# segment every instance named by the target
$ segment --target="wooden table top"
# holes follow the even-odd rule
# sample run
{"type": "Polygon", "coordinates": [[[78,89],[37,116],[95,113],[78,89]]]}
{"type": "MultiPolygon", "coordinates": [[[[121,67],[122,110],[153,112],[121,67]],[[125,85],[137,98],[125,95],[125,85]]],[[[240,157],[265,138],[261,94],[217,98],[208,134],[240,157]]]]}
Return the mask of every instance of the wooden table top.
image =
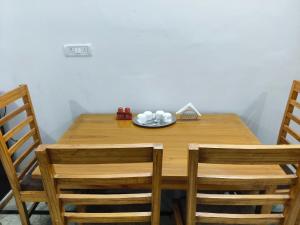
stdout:
{"type": "MultiPolygon", "coordinates": [[[[177,121],[177,123],[169,127],[157,129],[153,128],[143,128],[133,125],[131,121],[119,121],[115,120],[115,115],[109,114],[83,114],[76,119],[72,125],[61,138],[58,143],[63,144],[114,144],[137,143],[161,143],[164,145],[163,166],[163,174],[162,187],[169,189],[184,188],[187,177],[187,165],[188,143],[216,144],[260,144],[260,142],[240,118],[234,114],[215,114],[203,115],[199,121],[177,121]]],[[[199,173],[206,175],[260,175],[283,175],[284,173],[279,166],[265,166],[259,165],[255,166],[237,165],[217,165],[199,164],[199,173]]],[[[58,172],[65,173],[84,173],[89,174],[93,173],[102,174],[115,174],[135,172],[148,172],[152,169],[144,163],[139,165],[117,165],[89,165],[83,169],[82,166],[72,166],[67,169],[62,165],[55,168],[58,172]]],[[[37,168],[33,173],[33,178],[40,178],[40,173],[37,168]]]]}

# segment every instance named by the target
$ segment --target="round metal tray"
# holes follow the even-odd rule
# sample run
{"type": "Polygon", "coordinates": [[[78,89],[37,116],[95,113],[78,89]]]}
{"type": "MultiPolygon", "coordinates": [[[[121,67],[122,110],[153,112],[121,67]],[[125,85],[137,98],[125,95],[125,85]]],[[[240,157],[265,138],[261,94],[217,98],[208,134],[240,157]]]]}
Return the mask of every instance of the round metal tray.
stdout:
{"type": "Polygon", "coordinates": [[[154,119],[144,124],[140,123],[137,118],[138,117],[134,117],[132,121],[135,125],[142,127],[149,128],[160,128],[169,126],[175,123],[176,123],[176,116],[174,115],[172,115],[172,117],[171,121],[167,123],[162,121],[157,121],[154,119]]]}

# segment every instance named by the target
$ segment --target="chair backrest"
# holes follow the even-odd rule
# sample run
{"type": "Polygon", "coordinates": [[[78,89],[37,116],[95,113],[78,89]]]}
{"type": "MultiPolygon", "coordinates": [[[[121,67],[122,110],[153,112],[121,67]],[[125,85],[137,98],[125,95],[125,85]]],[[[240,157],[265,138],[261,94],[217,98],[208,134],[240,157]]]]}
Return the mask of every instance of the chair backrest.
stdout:
{"type": "Polygon", "coordinates": [[[0,108],[5,113],[0,119],[0,152],[1,160],[13,190],[20,190],[20,182],[24,177],[24,176],[32,171],[37,163],[35,154],[31,154],[36,147],[41,143],[41,139],[33,107],[27,85],[20,85],[19,87],[0,96],[0,108]]]}
{"type": "Polygon", "coordinates": [[[300,103],[297,99],[300,91],[300,81],[299,81],[294,80],[292,85],[288,101],[287,102],[286,108],[282,122],[279,133],[278,140],[278,144],[298,144],[300,141],[300,135],[298,130],[297,132],[297,127],[299,130],[300,120],[299,115],[297,116],[295,112],[295,108],[296,109],[300,110],[300,103]],[[293,138],[291,138],[287,137],[289,136],[293,138]]]}
{"type": "Polygon", "coordinates": [[[191,144],[189,147],[188,180],[187,221],[187,225],[193,225],[197,222],[203,223],[230,224],[273,224],[294,225],[300,209],[300,191],[299,168],[297,174],[289,175],[280,175],[264,176],[260,175],[238,176],[201,176],[201,171],[198,171],[198,163],[219,164],[262,165],[274,165],[296,163],[300,163],[300,145],[276,145],[272,146],[254,145],[209,145],[191,144]],[[231,185],[256,186],[264,185],[269,186],[290,185],[290,193],[286,194],[258,194],[254,195],[244,194],[221,194],[211,194],[197,193],[197,184],[224,185],[231,185]],[[245,214],[219,213],[197,212],[196,208],[197,204],[212,205],[241,206],[273,205],[280,204],[284,204],[284,212],[277,214],[245,214]]]}
{"type": "Polygon", "coordinates": [[[152,225],[158,225],[160,218],[160,188],[162,169],[162,159],[163,149],[161,144],[125,144],[123,145],[41,145],[36,152],[43,181],[44,187],[48,196],[50,213],[54,223],[60,225],[72,222],[79,223],[96,223],[149,222],[151,221],[152,225]],[[143,204],[151,204],[152,212],[133,212],[111,213],[91,213],[65,212],[65,206],[69,204],[76,206],[81,205],[120,205],[143,204]],[[81,190],[88,189],[93,186],[125,188],[129,185],[137,186],[145,185],[152,189],[152,193],[118,194],[63,194],[61,190],[65,191],[79,189],[81,190]],[[107,174],[103,175],[97,174],[69,174],[58,174],[54,168],[60,164],[63,164],[67,171],[69,164],[80,164],[81,168],[88,164],[107,164],[107,174]],[[125,164],[126,165],[134,163],[152,163],[152,172],[146,173],[137,172],[132,174],[110,174],[109,170],[110,164],[125,164]]]}

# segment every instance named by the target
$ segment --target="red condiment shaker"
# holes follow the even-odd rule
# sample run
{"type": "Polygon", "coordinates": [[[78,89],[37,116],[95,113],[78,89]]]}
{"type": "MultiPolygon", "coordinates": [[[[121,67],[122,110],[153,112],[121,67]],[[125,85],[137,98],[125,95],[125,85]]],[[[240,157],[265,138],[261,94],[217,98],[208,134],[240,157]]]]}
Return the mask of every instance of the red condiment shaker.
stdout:
{"type": "Polygon", "coordinates": [[[125,119],[127,120],[131,120],[132,119],[132,115],[131,111],[129,107],[126,107],[125,110],[125,119]]]}
{"type": "Polygon", "coordinates": [[[123,108],[121,107],[119,107],[117,113],[117,120],[121,120],[124,119],[125,115],[124,114],[123,108]]]}

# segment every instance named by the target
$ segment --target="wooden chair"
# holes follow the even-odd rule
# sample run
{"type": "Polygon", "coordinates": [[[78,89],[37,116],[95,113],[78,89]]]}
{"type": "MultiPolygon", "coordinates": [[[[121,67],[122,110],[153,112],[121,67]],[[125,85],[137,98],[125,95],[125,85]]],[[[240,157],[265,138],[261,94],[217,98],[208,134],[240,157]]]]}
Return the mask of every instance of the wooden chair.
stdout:
{"type": "Polygon", "coordinates": [[[26,85],[21,85],[21,86],[0,96],[0,107],[6,111],[6,115],[0,119],[0,140],[0,154],[1,160],[11,186],[13,195],[14,195],[21,221],[23,225],[30,225],[29,218],[32,212],[39,202],[46,201],[46,196],[43,190],[41,181],[36,180],[32,180],[30,174],[38,163],[34,154],[31,154],[40,143],[41,145],[41,139],[31,100],[28,89],[26,85]],[[21,99],[22,106],[18,105],[16,109],[8,112],[12,105],[21,99]],[[26,208],[26,202],[35,202],[28,212],[26,208]],[[6,129],[12,124],[13,124],[12,128],[4,132],[4,124],[6,129]]]}
{"type": "Polygon", "coordinates": [[[284,115],[280,129],[278,139],[278,144],[290,144],[290,143],[292,141],[290,141],[288,136],[291,136],[294,140],[295,141],[291,144],[298,144],[300,141],[300,135],[295,129],[291,127],[291,122],[292,122],[296,123],[294,124],[300,126],[300,118],[298,117],[294,114],[295,108],[300,109],[300,104],[297,100],[300,90],[300,81],[298,81],[294,80],[292,85],[289,97],[284,115]]]}
{"type": "Polygon", "coordinates": [[[151,222],[152,225],[159,225],[160,219],[160,207],[162,163],[162,156],[163,150],[162,145],[156,144],[136,144],[132,145],[129,144],[125,145],[41,145],[36,152],[42,176],[45,189],[49,200],[48,204],[53,224],[62,225],[72,222],[79,223],[120,223],[151,222]],[[122,164],[125,163],[152,163],[152,173],[140,173],[120,175],[116,174],[96,175],[82,175],[74,173],[58,174],[55,170],[55,166],[62,164],[79,164],[83,167],[88,164],[122,164]],[[102,205],[120,205],[143,204],[148,204],[150,202],[152,206],[152,212],[135,212],[101,213],[65,212],[65,206],[69,204],[75,206],[102,205]],[[122,189],[129,185],[148,185],[153,193],[118,194],[83,194],[79,193],[67,194],[62,194],[61,190],[65,191],[78,189],[83,190],[99,186],[107,188],[113,187],[122,189]]]}
{"type": "Polygon", "coordinates": [[[299,174],[300,170],[298,169],[297,174],[285,175],[277,175],[266,177],[260,176],[235,177],[201,176],[201,171],[198,172],[198,163],[227,164],[243,164],[247,165],[266,164],[276,165],[280,164],[299,163],[300,159],[300,145],[292,145],[256,146],[247,145],[243,146],[217,145],[209,145],[191,144],[189,147],[188,170],[187,218],[187,225],[193,225],[196,223],[236,224],[271,224],[294,225],[300,208],[300,185],[299,174]],[[242,186],[265,185],[267,186],[290,185],[290,193],[282,194],[211,194],[197,193],[197,185],[205,184],[226,185],[226,184],[242,186]],[[284,212],[279,214],[242,214],[222,213],[196,212],[197,204],[232,206],[246,206],[269,205],[284,204],[284,212]]]}
{"type": "MultiPolygon", "coordinates": [[[[299,116],[295,115],[295,109],[300,109],[300,104],[297,100],[300,90],[300,81],[294,80],[292,85],[287,103],[283,118],[278,137],[277,143],[280,144],[299,144],[300,140],[300,134],[294,129],[300,126],[300,120],[299,116]],[[294,126],[292,126],[292,123],[294,123],[294,126]]],[[[287,166],[286,169],[289,173],[293,173],[294,170],[287,166]]],[[[297,220],[297,224],[300,224],[300,215],[299,215],[297,220]]],[[[294,164],[293,167],[297,168],[299,164],[294,164]]],[[[285,190],[280,190],[283,191],[285,190]]]]}

